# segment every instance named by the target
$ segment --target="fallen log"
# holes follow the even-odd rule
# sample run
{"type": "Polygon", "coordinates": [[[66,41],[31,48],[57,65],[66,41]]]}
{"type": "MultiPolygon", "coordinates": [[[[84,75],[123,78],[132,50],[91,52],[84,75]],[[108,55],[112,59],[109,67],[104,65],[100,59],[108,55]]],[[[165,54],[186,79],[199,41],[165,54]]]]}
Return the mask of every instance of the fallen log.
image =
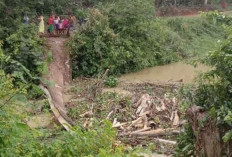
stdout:
{"type": "Polygon", "coordinates": [[[167,140],[163,139],[155,138],[156,141],[160,143],[167,144],[176,145],[178,143],[175,141],[167,140]]]}
{"type": "Polygon", "coordinates": [[[108,120],[114,112],[114,110],[113,110],[107,115],[106,120],[108,120]]]}
{"type": "Polygon", "coordinates": [[[180,125],[179,124],[179,120],[180,122],[179,117],[177,111],[178,110],[174,111],[174,113],[173,124],[171,125],[176,126],[180,125]]]}
{"type": "Polygon", "coordinates": [[[62,115],[62,113],[60,113],[59,109],[56,108],[52,101],[52,100],[51,96],[49,92],[43,85],[39,85],[39,86],[45,93],[48,98],[48,99],[50,106],[51,109],[55,117],[58,121],[63,127],[64,128],[68,131],[70,131],[71,125],[67,120],[66,122],[66,120],[62,115]]]}
{"type": "Polygon", "coordinates": [[[127,122],[123,123],[118,122],[116,117],[113,122],[113,123],[112,127],[115,128],[121,127],[122,126],[128,124],[127,122]]]}
{"type": "Polygon", "coordinates": [[[130,133],[131,135],[136,134],[142,132],[147,131],[151,129],[151,127],[146,127],[148,128],[144,128],[139,130],[134,131],[130,133]]]}
{"type": "Polygon", "coordinates": [[[131,122],[131,123],[127,128],[127,129],[131,128],[131,127],[136,125],[141,122],[142,122],[143,117],[139,117],[139,118],[131,122]]]}
{"type": "Polygon", "coordinates": [[[127,122],[123,123],[118,123],[112,126],[113,128],[117,128],[122,126],[128,124],[127,122]]]}
{"type": "Polygon", "coordinates": [[[171,134],[173,133],[171,132],[175,129],[174,128],[164,129],[159,128],[159,129],[152,130],[143,132],[138,132],[133,134],[133,135],[138,136],[157,136],[171,134]]]}

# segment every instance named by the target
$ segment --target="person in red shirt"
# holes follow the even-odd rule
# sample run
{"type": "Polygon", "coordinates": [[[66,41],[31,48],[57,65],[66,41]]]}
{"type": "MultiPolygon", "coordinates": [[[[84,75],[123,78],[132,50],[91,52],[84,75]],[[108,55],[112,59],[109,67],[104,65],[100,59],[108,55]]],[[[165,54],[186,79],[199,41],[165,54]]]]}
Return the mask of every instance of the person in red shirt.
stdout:
{"type": "Polygon", "coordinates": [[[222,2],[222,9],[226,9],[226,4],[224,0],[222,2]]]}
{"type": "Polygon", "coordinates": [[[65,18],[64,16],[63,25],[66,30],[69,26],[69,21],[66,16],[65,18]]]}
{"type": "Polygon", "coordinates": [[[50,15],[48,21],[49,28],[48,29],[49,33],[52,34],[54,33],[54,18],[53,20],[52,15],[50,15]]]}

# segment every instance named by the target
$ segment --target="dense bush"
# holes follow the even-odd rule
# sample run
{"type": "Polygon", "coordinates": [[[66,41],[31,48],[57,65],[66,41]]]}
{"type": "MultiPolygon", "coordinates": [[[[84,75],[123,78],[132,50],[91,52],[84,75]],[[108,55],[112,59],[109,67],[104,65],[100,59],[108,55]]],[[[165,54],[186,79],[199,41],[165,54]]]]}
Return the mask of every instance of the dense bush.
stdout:
{"type": "Polygon", "coordinates": [[[107,77],[104,81],[104,84],[109,87],[116,87],[118,84],[118,79],[112,76],[107,77]]]}
{"type": "MultiPolygon", "coordinates": [[[[206,63],[207,63],[215,68],[214,69],[207,73],[203,75],[195,93],[194,103],[205,108],[207,110],[212,112],[211,116],[215,118],[217,118],[217,122],[219,126],[226,126],[230,129],[232,125],[231,116],[231,110],[232,94],[231,90],[232,86],[232,71],[231,73],[232,65],[232,56],[231,58],[232,51],[231,46],[232,48],[232,39],[231,37],[232,31],[230,30],[228,39],[220,43],[220,46],[217,50],[212,53],[210,53],[207,59],[206,63]]],[[[232,138],[232,136],[228,137],[227,137],[225,141],[226,141],[232,138]]]]}
{"type": "Polygon", "coordinates": [[[112,29],[109,28],[108,18],[100,13],[99,10],[95,9],[91,9],[89,14],[90,14],[89,19],[85,26],[79,32],[79,33],[74,35],[74,36],[69,43],[70,46],[72,51],[71,55],[72,59],[72,63],[73,71],[74,76],[83,75],[91,76],[92,75],[101,72],[102,68],[101,67],[107,68],[110,65],[108,61],[103,59],[107,58],[111,58],[111,63],[115,62],[117,59],[117,54],[113,53],[115,48],[115,44],[114,42],[118,40],[118,38],[115,34],[112,29]]]}
{"type": "Polygon", "coordinates": [[[185,127],[185,131],[180,134],[177,139],[178,145],[176,148],[174,155],[176,157],[191,157],[195,155],[194,149],[194,145],[196,141],[195,138],[193,131],[190,125],[188,123],[185,127]]]}
{"type": "Polygon", "coordinates": [[[211,23],[216,24],[218,23],[221,24],[231,25],[232,23],[232,17],[228,15],[224,14],[223,13],[216,10],[214,11],[206,12],[202,12],[201,15],[205,17],[206,17],[207,20],[211,21],[211,23]]]}
{"type": "Polygon", "coordinates": [[[44,64],[44,50],[41,39],[38,38],[37,35],[36,27],[32,25],[28,27],[24,26],[20,27],[17,31],[6,39],[6,42],[9,46],[4,50],[5,60],[3,68],[6,73],[10,73],[13,76],[20,79],[20,80],[25,82],[26,81],[35,79],[40,76],[41,71],[42,72],[44,64]]]}
{"type": "Polygon", "coordinates": [[[92,76],[103,73],[106,69],[110,69],[111,74],[121,74],[140,70],[146,67],[170,63],[185,58],[204,55],[207,52],[214,49],[217,40],[224,38],[225,33],[220,23],[212,24],[211,20],[205,17],[193,18],[154,18],[154,8],[151,1],[142,2],[141,0],[131,1],[124,1],[120,0],[114,3],[104,3],[98,6],[101,9],[89,9],[89,19],[85,26],[76,33],[69,43],[71,50],[72,59],[73,75],[75,77],[82,75],[87,76],[92,76]]]}
{"type": "Polygon", "coordinates": [[[127,2],[121,1],[115,3],[118,5],[109,6],[109,10],[103,8],[103,14],[97,9],[89,9],[89,19],[85,26],[76,33],[69,43],[71,49],[73,73],[74,77],[82,75],[91,76],[104,72],[109,67],[111,74],[116,74],[125,73],[141,69],[145,67],[160,64],[163,62],[158,58],[162,58],[162,54],[160,52],[161,46],[157,40],[152,37],[156,30],[152,30],[150,20],[153,16],[152,13],[155,10],[150,10],[151,3],[143,3],[139,0],[127,2]],[[127,3],[130,4],[127,8],[127,3]],[[142,6],[142,8],[137,8],[142,6]],[[112,8],[117,8],[116,10],[112,8]]]}
{"type": "MultiPolygon", "coordinates": [[[[203,107],[207,115],[205,118],[204,122],[207,122],[207,120],[215,121],[218,128],[220,132],[221,139],[226,143],[232,141],[232,133],[231,129],[232,125],[232,116],[231,112],[232,108],[232,78],[232,54],[232,31],[230,27],[225,26],[227,30],[228,35],[227,39],[222,41],[218,41],[219,43],[218,47],[205,58],[204,61],[207,65],[211,66],[212,68],[209,72],[202,74],[198,79],[197,84],[195,84],[194,91],[192,88],[187,90],[187,91],[183,100],[184,107],[186,108],[192,105],[195,105],[203,107]]],[[[194,136],[185,134],[180,136],[179,144],[178,147],[177,152],[182,153],[186,149],[183,143],[192,147],[194,139],[194,136]]],[[[207,16],[210,16],[211,21],[216,18],[217,19],[220,15],[213,13],[208,13],[207,16]]],[[[223,22],[220,18],[220,22],[227,24],[227,19],[223,22]]],[[[191,152],[195,149],[190,148],[191,152]]]]}

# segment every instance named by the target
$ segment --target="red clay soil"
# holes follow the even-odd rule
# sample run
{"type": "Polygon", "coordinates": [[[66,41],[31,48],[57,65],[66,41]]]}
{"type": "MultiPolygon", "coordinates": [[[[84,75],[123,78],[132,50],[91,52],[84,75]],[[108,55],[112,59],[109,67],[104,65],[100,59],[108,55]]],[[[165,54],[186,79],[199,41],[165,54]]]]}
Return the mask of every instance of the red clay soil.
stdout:
{"type": "Polygon", "coordinates": [[[70,83],[72,79],[71,80],[70,61],[69,54],[65,48],[65,43],[67,39],[68,38],[61,38],[49,37],[51,38],[47,38],[47,44],[48,46],[50,51],[52,51],[52,60],[49,66],[49,73],[46,77],[49,81],[53,83],[54,84],[47,87],[49,92],[50,92],[52,99],[53,102],[55,106],[61,113],[66,114],[65,106],[63,98],[63,94],[64,86],[69,83],[70,83]]]}
{"type": "Polygon", "coordinates": [[[205,11],[203,12],[207,11],[214,10],[214,8],[210,6],[206,7],[178,7],[180,8],[176,7],[164,7],[155,9],[157,10],[156,12],[156,16],[162,17],[163,16],[191,16],[199,14],[200,11],[205,11]]]}

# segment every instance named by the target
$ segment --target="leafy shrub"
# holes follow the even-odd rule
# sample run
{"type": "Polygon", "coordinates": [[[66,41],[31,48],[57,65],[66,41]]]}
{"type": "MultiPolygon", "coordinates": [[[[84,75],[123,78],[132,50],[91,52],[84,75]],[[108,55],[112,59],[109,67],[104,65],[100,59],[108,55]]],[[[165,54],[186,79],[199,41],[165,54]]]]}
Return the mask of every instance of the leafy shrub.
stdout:
{"type": "Polygon", "coordinates": [[[30,97],[31,98],[37,99],[43,95],[44,93],[40,87],[34,84],[33,85],[32,83],[31,88],[29,88],[28,94],[30,97]]]}
{"type": "Polygon", "coordinates": [[[14,34],[13,34],[6,39],[7,43],[9,45],[7,49],[5,49],[5,62],[3,68],[6,73],[10,73],[13,76],[21,81],[25,82],[38,79],[39,76],[42,71],[44,64],[44,60],[43,56],[44,50],[43,48],[41,39],[38,38],[37,35],[36,27],[32,25],[28,27],[25,26],[21,26],[19,30],[14,34]]]}
{"type": "Polygon", "coordinates": [[[175,151],[175,155],[173,156],[178,157],[190,157],[194,156],[195,153],[194,152],[195,137],[193,133],[193,131],[190,125],[188,123],[185,127],[185,132],[183,132],[179,135],[177,140],[178,144],[175,151]]]}
{"type": "Polygon", "coordinates": [[[206,17],[210,22],[211,20],[211,23],[215,24],[219,23],[222,24],[231,25],[232,21],[232,17],[228,15],[224,14],[223,13],[216,10],[214,11],[207,12],[203,12],[200,14],[204,17],[206,17]]]}
{"type": "MultiPolygon", "coordinates": [[[[228,39],[221,43],[220,47],[209,55],[206,62],[210,65],[214,67],[214,69],[202,76],[200,83],[197,88],[195,92],[195,96],[194,103],[205,108],[209,112],[212,117],[217,119],[217,123],[219,127],[230,128],[232,125],[231,115],[230,111],[231,111],[232,94],[231,90],[232,84],[232,74],[231,70],[232,66],[232,60],[231,56],[232,48],[231,50],[232,44],[232,40],[231,36],[232,32],[230,30],[228,39]]],[[[224,139],[225,143],[226,142],[232,139],[230,131],[225,134],[224,139]]]]}
{"type": "Polygon", "coordinates": [[[116,87],[118,84],[118,79],[116,77],[111,76],[107,77],[104,81],[104,84],[109,87],[116,87]]]}
{"type": "Polygon", "coordinates": [[[150,21],[154,18],[155,9],[152,0],[145,0],[147,1],[139,0],[129,0],[127,1],[119,0],[115,3],[110,3],[109,7],[107,6],[105,7],[107,13],[109,17],[110,26],[115,32],[127,37],[130,35],[135,40],[137,40],[137,38],[142,39],[140,38],[146,39],[147,36],[148,38],[149,28],[147,24],[150,21]]]}
{"type": "MultiPolygon", "coordinates": [[[[153,10],[149,10],[150,6],[148,2],[143,4],[143,9],[145,12],[141,11],[135,12],[143,1],[137,0],[128,2],[131,8],[120,8],[127,5],[124,1],[117,2],[119,6],[114,6],[109,8],[118,8],[115,10],[103,10],[104,15],[97,9],[89,9],[89,18],[86,24],[74,36],[69,43],[71,50],[73,73],[74,77],[82,75],[89,76],[97,75],[97,74],[102,73],[108,68],[112,74],[128,73],[129,72],[142,69],[145,67],[162,64],[176,60],[177,56],[170,48],[166,54],[164,47],[162,49],[162,43],[164,43],[157,40],[158,36],[157,34],[155,39],[152,35],[156,34],[155,26],[158,30],[157,32],[160,32],[160,27],[150,22],[153,10]],[[125,18],[126,14],[130,14],[130,19],[129,16],[125,18]],[[148,16],[145,15],[149,12],[148,16]],[[120,15],[119,12],[123,12],[120,15]]],[[[168,32],[165,32],[165,38],[168,37],[168,32]]]]}
{"type": "Polygon", "coordinates": [[[95,74],[103,72],[103,70],[110,66],[112,67],[114,62],[116,62],[117,56],[114,52],[115,46],[114,42],[117,42],[117,37],[114,33],[112,29],[109,28],[108,18],[100,13],[98,9],[91,9],[89,13],[89,20],[83,28],[76,34],[74,36],[69,43],[72,51],[71,55],[72,59],[73,75],[76,76],[82,75],[91,76],[95,74]]]}

